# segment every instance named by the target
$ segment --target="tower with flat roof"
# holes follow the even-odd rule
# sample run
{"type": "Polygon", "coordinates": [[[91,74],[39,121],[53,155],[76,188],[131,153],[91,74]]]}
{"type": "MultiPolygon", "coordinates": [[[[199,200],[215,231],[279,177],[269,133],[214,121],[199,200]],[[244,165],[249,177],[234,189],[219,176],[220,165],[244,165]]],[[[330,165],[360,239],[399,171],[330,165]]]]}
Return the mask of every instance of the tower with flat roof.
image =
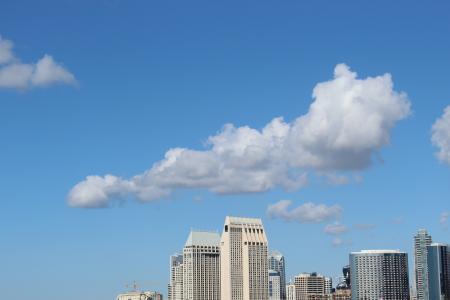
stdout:
{"type": "Polygon", "coordinates": [[[183,300],[220,300],[220,251],[219,246],[220,236],[217,232],[195,231],[191,231],[184,247],[183,254],[183,300]]]}
{"type": "Polygon", "coordinates": [[[221,261],[221,300],[268,300],[268,264],[267,260],[268,256],[268,243],[261,219],[233,217],[227,216],[224,225],[220,243],[221,261]]]}

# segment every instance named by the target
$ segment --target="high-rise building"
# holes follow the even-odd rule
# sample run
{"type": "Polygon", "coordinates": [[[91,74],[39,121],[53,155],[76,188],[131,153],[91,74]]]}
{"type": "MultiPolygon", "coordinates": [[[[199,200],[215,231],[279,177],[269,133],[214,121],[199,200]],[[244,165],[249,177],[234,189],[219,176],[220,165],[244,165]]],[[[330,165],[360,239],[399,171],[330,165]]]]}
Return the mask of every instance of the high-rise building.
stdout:
{"type": "Polygon", "coordinates": [[[324,277],[325,293],[326,294],[331,294],[332,292],[332,278],[330,277],[324,277]]]}
{"type": "Polygon", "coordinates": [[[268,251],[268,243],[261,219],[230,217],[226,217],[220,243],[221,261],[221,300],[268,300],[268,267],[267,263],[268,251]]]}
{"type": "Polygon", "coordinates": [[[280,279],[280,299],[282,300],[286,300],[286,287],[285,266],[285,259],[283,255],[279,252],[277,251],[271,251],[268,256],[268,266],[269,270],[273,270],[279,273],[280,279]]]}
{"type": "Polygon", "coordinates": [[[170,279],[168,287],[168,300],[183,300],[183,254],[175,254],[170,257],[170,279]]]}
{"type": "Polygon", "coordinates": [[[289,300],[296,300],[295,284],[291,283],[290,282],[287,286],[286,284],[286,299],[289,300]]]}
{"type": "Polygon", "coordinates": [[[220,300],[220,250],[219,246],[220,238],[219,234],[215,232],[191,231],[184,248],[183,253],[183,300],[220,300]]]}
{"type": "Polygon", "coordinates": [[[330,295],[326,291],[326,281],[325,277],[319,274],[315,273],[303,273],[295,276],[294,281],[295,286],[296,300],[325,300],[329,299],[330,295]]]}
{"type": "Polygon", "coordinates": [[[428,276],[429,300],[450,300],[450,245],[434,243],[427,247],[428,276]]]}
{"type": "Polygon", "coordinates": [[[351,279],[351,292],[353,300],[359,300],[363,299],[372,300],[386,299],[393,300],[409,300],[408,260],[406,253],[395,250],[363,250],[363,251],[350,253],[351,279]]]}
{"type": "Polygon", "coordinates": [[[427,247],[431,245],[432,241],[432,237],[429,235],[425,229],[420,229],[414,237],[414,258],[415,276],[415,280],[416,294],[417,300],[433,300],[428,297],[428,282],[427,259],[427,247]]]}
{"type": "Polygon", "coordinates": [[[269,270],[269,282],[268,280],[269,293],[268,291],[269,300],[280,300],[281,294],[281,279],[279,271],[269,270]]]}

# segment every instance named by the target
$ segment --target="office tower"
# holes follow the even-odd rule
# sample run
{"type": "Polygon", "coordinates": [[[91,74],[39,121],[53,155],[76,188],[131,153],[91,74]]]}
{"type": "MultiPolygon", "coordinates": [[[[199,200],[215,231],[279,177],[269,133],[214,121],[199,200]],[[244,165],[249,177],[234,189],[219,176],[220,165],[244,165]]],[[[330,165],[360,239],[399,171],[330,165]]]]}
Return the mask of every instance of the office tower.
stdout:
{"type": "Polygon", "coordinates": [[[434,243],[427,247],[428,276],[429,300],[450,300],[450,245],[434,243]]]}
{"type": "Polygon", "coordinates": [[[289,300],[296,300],[295,284],[291,283],[290,282],[287,286],[286,284],[286,299],[289,300]]]}
{"type": "Polygon", "coordinates": [[[276,251],[271,251],[268,256],[268,266],[269,270],[273,270],[279,272],[280,278],[280,287],[281,285],[280,294],[280,298],[281,300],[285,300],[286,298],[286,288],[285,267],[285,259],[283,255],[280,252],[276,251]]]}
{"type": "Polygon", "coordinates": [[[269,270],[269,279],[268,284],[269,288],[268,297],[269,295],[269,300],[280,300],[281,294],[281,280],[279,271],[269,270]]]}
{"type": "Polygon", "coordinates": [[[170,279],[168,289],[168,300],[183,300],[183,254],[175,254],[170,257],[170,279]]]}
{"type": "Polygon", "coordinates": [[[336,290],[350,290],[351,286],[350,279],[350,267],[351,266],[347,265],[342,268],[343,276],[340,282],[338,284],[337,283],[336,290]]]}
{"type": "Polygon", "coordinates": [[[326,300],[329,298],[329,294],[326,293],[326,282],[325,277],[319,274],[315,273],[303,273],[295,276],[294,281],[295,286],[296,300],[312,300],[310,299],[319,300],[326,300]]]}
{"type": "Polygon", "coordinates": [[[183,300],[220,300],[220,252],[219,245],[220,237],[218,233],[214,232],[191,231],[184,248],[183,253],[183,300]]]}
{"type": "Polygon", "coordinates": [[[414,237],[414,256],[415,276],[415,280],[416,294],[417,300],[429,300],[428,293],[428,284],[427,261],[427,247],[431,245],[432,241],[432,237],[429,235],[425,229],[420,229],[414,237]]]}
{"type": "Polygon", "coordinates": [[[268,242],[264,230],[263,225],[260,219],[232,217],[227,216],[225,222],[220,244],[221,260],[221,300],[268,300],[268,273],[267,256],[268,242]]]}
{"type": "Polygon", "coordinates": [[[351,278],[351,292],[353,300],[358,300],[362,299],[373,300],[385,299],[394,300],[409,300],[408,260],[406,253],[395,250],[364,250],[360,252],[353,252],[350,254],[351,278]]]}

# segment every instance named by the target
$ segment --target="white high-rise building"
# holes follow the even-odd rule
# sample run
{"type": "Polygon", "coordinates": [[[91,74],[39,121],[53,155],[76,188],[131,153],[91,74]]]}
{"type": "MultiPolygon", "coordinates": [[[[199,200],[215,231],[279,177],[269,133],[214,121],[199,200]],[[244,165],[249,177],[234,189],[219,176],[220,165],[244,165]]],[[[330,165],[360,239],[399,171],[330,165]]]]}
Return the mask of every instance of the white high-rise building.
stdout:
{"type": "Polygon", "coordinates": [[[279,271],[269,270],[269,282],[268,280],[269,288],[269,300],[281,300],[281,280],[279,271]]]}
{"type": "Polygon", "coordinates": [[[278,272],[280,277],[280,299],[282,300],[286,300],[286,288],[285,267],[285,259],[283,255],[278,251],[270,251],[269,255],[268,256],[268,266],[269,270],[272,270],[278,272]]]}
{"type": "Polygon", "coordinates": [[[261,219],[231,217],[227,216],[225,222],[220,244],[221,260],[221,300],[268,300],[268,267],[267,263],[268,253],[268,243],[261,219]]]}
{"type": "Polygon", "coordinates": [[[170,281],[168,287],[168,300],[183,300],[183,254],[175,254],[170,257],[170,281]]]}
{"type": "Polygon", "coordinates": [[[291,284],[286,285],[286,299],[289,300],[296,300],[295,284],[289,283],[291,284]]]}
{"type": "Polygon", "coordinates": [[[393,300],[409,300],[409,291],[408,264],[407,253],[396,250],[363,250],[363,251],[350,253],[351,296],[353,300],[359,300],[363,299],[372,300],[386,299],[393,300]]]}
{"type": "Polygon", "coordinates": [[[432,241],[432,237],[429,235],[425,229],[420,229],[414,237],[414,255],[415,277],[415,284],[416,300],[429,300],[428,281],[427,254],[427,247],[431,245],[432,241]]]}
{"type": "Polygon", "coordinates": [[[184,248],[183,253],[183,300],[220,300],[220,250],[219,245],[220,237],[218,233],[214,232],[191,231],[184,248]]]}
{"type": "Polygon", "coordinates": [[[326,294],[331,294],[332,292],[332,278],[330,277],[324,277],[325,293],[326,294]]]}

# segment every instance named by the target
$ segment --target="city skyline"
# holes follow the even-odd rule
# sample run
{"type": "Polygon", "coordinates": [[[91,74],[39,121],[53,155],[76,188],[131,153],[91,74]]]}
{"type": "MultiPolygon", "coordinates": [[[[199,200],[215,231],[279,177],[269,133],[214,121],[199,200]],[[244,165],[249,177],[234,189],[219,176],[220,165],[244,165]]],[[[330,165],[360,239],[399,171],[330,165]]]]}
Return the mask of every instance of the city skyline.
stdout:
{"type": "Polygon", "coordinates": [[[302,1],[278,3],[233,1],[222,3],[201,0],[190,2],[51,0],[3,0],[0,5],[0,195],[0,254],[0,289],[4,298],[14,299],[20,290],[23,298],[51,299],[55,293],[71,291],[66,300],[94,300],[115,298],[134,279],[144,289],[166,293],[170,275],[169,256],[182,249],[191,229],[223,232],[224,216],[260,218],[271,250],[279,250],[286,259],[286,281],[302,272],[324,274],[338,284],[349,253],[363,249],[399,249],[409,254],[410,281],[414,275],[413,236],[424,227],[436,242],[448,243],[450,212],[450,91],[447,80],[450,67],[450,3],[442,0],[431,3],[404,1],[302,1]]]}

